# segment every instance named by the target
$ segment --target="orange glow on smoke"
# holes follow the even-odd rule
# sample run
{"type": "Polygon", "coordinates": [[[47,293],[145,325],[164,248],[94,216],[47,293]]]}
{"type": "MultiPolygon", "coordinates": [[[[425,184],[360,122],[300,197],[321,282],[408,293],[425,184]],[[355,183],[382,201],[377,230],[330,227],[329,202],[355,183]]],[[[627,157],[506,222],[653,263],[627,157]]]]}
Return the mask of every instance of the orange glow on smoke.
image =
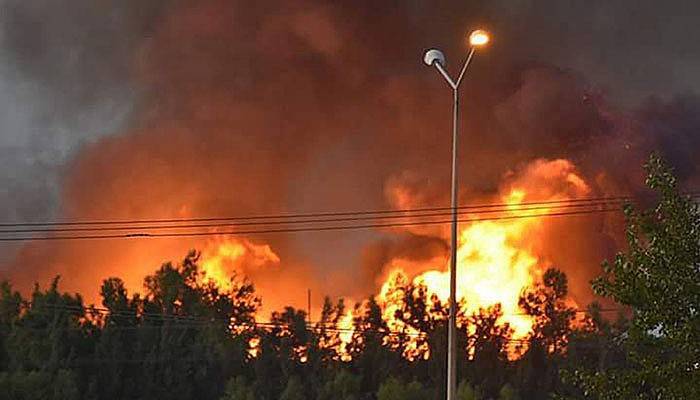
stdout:
{"type": "Polygon", "coordinates": [[[209,243],[202,252],[202,267],[206,281],[212,281],[219,287],[223,289],[231,289],[231,278],[235,275],[240,276],[252,268],[259,268],[271,263],[276,264],[280,262],[280,258],[272,250],[268,244],[256,245],[244,239],[221,238],[219,240],[209,243]]]}

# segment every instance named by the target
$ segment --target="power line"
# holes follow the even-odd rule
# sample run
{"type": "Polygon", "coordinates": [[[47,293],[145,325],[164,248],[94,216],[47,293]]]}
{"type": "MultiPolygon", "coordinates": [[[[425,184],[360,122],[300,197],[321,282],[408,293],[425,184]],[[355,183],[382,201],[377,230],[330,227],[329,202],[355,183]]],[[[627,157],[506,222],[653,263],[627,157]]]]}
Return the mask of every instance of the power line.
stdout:
{"type": "MultiPolygon", "coordinates": [[[[349,222],[373,220],[400,219],[451,216],[451,213],[443,212],[433,212],[409,215],[363,216],[355,217],[333,218],[259,222],[227,222],[196,224],[130,226],[71,227],[65,228],[36,228],[9,230],[0,230],[0,234],[39,233],[84,232],[113,231],[120,231],[137,229],[150,230],[166,230],[200,228],[233,227],[248,226],[287,225],[317,223],[344,222],[349,222]]],[[[544,210],[576,208],[599,206],[608,206],[625,204],[621,201],[597,201],[591,202],[554,206],[548,205],[532,205],[528,206],[512,205],[507,208],[489,210],[461,211],[457,213],[460,215],[489,214],[499,213],[544,210]]]]}
{"type": "MultiPolygon", "coordinates": [[[[260,220],[270,219],[274,220],[296,218],[334,217],[368,215],[373,215],[441,211],[451,211],[452,207],[432,207],[428,208],[394,209],[359,211],[328,212],[267,215],[211,217],[189,218],[150,219],[106,220],[62,221],[28,222],[8,222],[0,223],[0,227],[30,227],[63,226],[104,225],[116,225],[170,223],[216,222],[260,220]]],[[[619,202],[632,201],[636,198],[629,196],[605,196],[598,197],[530,202],[525,202],[517,204],[501,203],[482,204],[459,206],[457,210],[469,210],[490,208],[517,207],[535,205],[550,205],[598,201],[610,201],[619,202]]],[[[681,193],[693,197],[700,194],[700,190],[681,193]]]]}
{"type": "MultiPolygon", "coordinates": [[[[369,211],[364,215],[353,217],[276,221],[251,221],[257,218],[278,218],[278,216],[234,217],[228,219],[247,219],[247,222],[220,222],[203,224],[138,226],[95,226],[97,221],[61,223],[46,223],[51,226],[64,223],[68,228],[37,228],[6,230],[0,230],[0,234],[80,232],[116,232],[128,230],[177,230],[181,229],[254,226],[324,224],[319,226],[290,227],[278,229],[258,229],[238,231],[171,232],[165,233],[137,232],[52,236],[20,236],[0,237],[0,241],[62,240],[91,239],[144,238],[221,235],[307,232],[320,231],[377,228],[421,225],[444,224],[452,221],[421,221],[356,225],[348,225],[344,223],[363,221],[381,221],[390,219],[427,218],[451,215],[450,213],[434,212],[425,214],[425,210],[439,210],[451,208],[435,208],[428,209],[369,211]],[[376,215],[372,214],[389,212],[395,214],[399,212],[414,212],[420,210],[423,214],[376,215]],[[324,225],[333,222],[343,222],[338,226],[330,226],[324,225]],[[95,227],[77,226],[87,224],[95,227]]],[[[460,207],[460,214],[480,214],[511,213],[541,210],[558,211],[538,214],[463,219],[458,222],[466,222],[547,216],[575,215],[611,211],[602,207],[619,206],[632,199],[628,197],[601,197],[592,198],[509,204],[497,204],[460,207]],[[600,207],[592,210],[580,210],[580,208],[589,208],[594,206],[600,207]],[[568,213],[560,211],[569,208],[576,209],[568,213]]],[[[349,215],[353,213],[297,214],[297,216],[328,215],[349,215]]],[[[690,191],[688,195],[693,198],[700,195],[690,191]]],[[[104,221],[109,225],[118,221],[104,221]]],[[[8,226],[12,224],[0,224],[0,226],[8,226]]],[[[25,226],[39,225],[36,223],[25,226]]],[[[225,218],[217,221],[225,221],[225,218]]]]}
{"type": "MultiPolygon", "coordinates": [[[[4,237],[0,238],[0,242],[29,241],[58,240],[77,240],[110,239],[152,238],[179,237],[218,236],[286,233],[334,231],[398,227],[432,225],[437,225],[451,223],[451,220],[436,220],[432,221],[386,223],[355,225],[318,226],[271,229],[236,230],[232,231],[208,231],[157,233],[141,232],[135,232],[119,234],[104,234],[57,236],[34,236],[4,237]]],[[[597,209],[562,212],[492,217],[459,219],[458,222],[472,222],[508,220],[527,218],[584,215],[609,212],[621,212],[619,208],[601,208],[597,209]]]]}

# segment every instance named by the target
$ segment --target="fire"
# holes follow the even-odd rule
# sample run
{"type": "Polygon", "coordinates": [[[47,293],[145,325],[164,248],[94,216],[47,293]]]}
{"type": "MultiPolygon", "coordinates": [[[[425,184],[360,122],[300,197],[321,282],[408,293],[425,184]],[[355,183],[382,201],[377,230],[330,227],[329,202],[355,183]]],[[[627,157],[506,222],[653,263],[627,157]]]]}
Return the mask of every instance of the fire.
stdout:
{"type": "Polygon", "coordinates": [[[350,361],[352,357],[347,350],[347,346],[351,343],[353,339],[354,329],[354,316],[352,310],[348,309],[338,322],[339,335],[338,335],[340,342],[339,349],[337,349],[338,353],[342,361],[350,361]]]}
{"type": "MultiPolygon", "coordinates": [[[[500,322],[507,323],[513,330],[513,338],[518,339],[526,337],[531,330],[533,322],[531,317],[523,315],[518,305],[519,294],[525,289],[533,285],[535,276],[538,271],[537,258],[527,250],[512,245],[539,221],[535,218],[500,221],[486,221],[475,223],[463,229],[459,236],[457,280],[457,300],[463,302],[462,310],[467,316],[478,312],[480,308],[488,308],[500,303],[504,314],[500,322]]],[[[429,271],[417,276],[414,280],[426,285],[429,294],[434,294],[443,302],[447,302],[449,297],[449,273],[445,271],[429,271]]],[[[514,191],[507,197],[508,204],[515,205],[517,200],[523,198],[523,191],[514,191]]],[[[512,213],[516,212],[514,207],[512,213]]]]}
{"type": "Polygon", "coordinates": [[[248,345],[248,353],[251,357],[256,358],[260,354],[261,348],[260,337],[254,337],[249,340],[248,345]]]}
{"type": "MultiPolygon", "coordinates": [[[[561,200],[588,193],[589,189],[585,182],[575,173],[573,165],[565,160],[544,161],[540,160],[530,165],[524,176],[507,189],[501,199],[506,205],[504,213],[498,214],[499,220],[484,220],[461,225],[458,239],[457,264],[457,298],[464,316],[471,316],[480,310],[500,305],[503,315],[498,321],[499,325],[507,325],[513,330],[513,342],[527,338],[532,329],[534,319],[523,312],[518,305],[520,294],[526,289],[533,287],[543,273],[546,260],[534,253],[529,244],[536,240],[536,233],[545,221],[541,215],[549,211],[543,208],[524,210],[521,205],[532,188],[537,190],[533,197],[540,201],[561,200]]],[[[449,260],[439,258],[420,268],[420,272],[409,279],[407,271],[416,270],[416,265],[407,265],[406,260],[396,259],[387,265],[388,277],[384,282],[378,298],[384,310],[383,315],[391,329],[416,335],[420,333],[398,319],[396,314],[401,308],[404,294],[395,290],[410,282],[427,287],[427,299],[434,297],[445,306],[449,301],[449,260]]],[[[408,358],[427,357],[429,353],[426,343],[413,340],[414,347],[407,350],[408,358]]],[[[525,349],[510,345],[508,350],[510,358],[516,358],[525,349]]],[[[433,319],[445,316],[432,314],[433,319]]]]}
{"type": "Polygon", "coordinates": [[[430,355],[430,350],[427,343],[420,343],[417,339],[423,334],[418,329],[403,322],[399,317],[403,312],[402,308],[405,295],[404,289],[408,283],[408,279],[405,273],[400,269],[395,269],[382,287],[379,295],[378,300],[383,309],[382,313],[382,317],[386,322],[388,329],[398,335],[390,336],[385,339],[389,345],[396,347],[400,344],[404,346],[403,352],[403,356],[410,360],[413,360],[420,357],[427,359],[430,355]]]}
{"type": "Polygon", "coordinates": [[[214,282],[219,287],[226,290],[231,288],[231,278],[235,275],[244,275],[252,268],[260,268],[269,264],[278,264],[280,260],[279,256],[267,244],[255,244],[245,239],[221,238],[206,245],[202,253],[202,266],[205,276],[205,280],[214,282]]]}
{"type": "MultiPolygon", "coordinates": [[[[477,220],[481,215],[475,214],[461,217],[476,221],[461,224],[458,238],[457,261],[457,297],[462,317],[459,324],[471,334],[473,328],[467,322],[468,317],[498,305],[502,313],[496,324],[511,328],[513,343],[521,343],[531,333],[534,322],[533,317],[526,315],[519,305],[520,295],[539,281],[549,262],[546,256],[537,253],[542,247],[537,238],[547,220],[541,215],[551,211],[546,208],[529,208],[522,205],[526,201],[566,200],[588,195],[591,189],[577,173],[572,163],[566,160],[535,160],[519,175],[512,175],[496,201],[505,204],[495,219],[477,220]]],[[[410,282],[416,287],[424,287],[427,301],[427,314],[433,321],[447,318],[446,306],[449,298],[449,259],[441,254],[428,261],[415,261],[399,258],[392,259],[385,267],[385,279],[377,296],[377,300],[382,309],[382,316],[392,334],[385,338],[387,345],[403,348],[407,359],[426,358],[431,355],[425,332],[403,321],[410,319],[405,307],[405,297],[416,293],[404,293],[410,282]]],[[[272,264],[280,264],[280,258],[268,245],[252,243],[246,239],[221,238],[204,247],[202,264],[206,279],[225,289],[231,287],[231,277],[236,274],[246,277],[272,264]]],[[[343,361],[351,359],[346,349],[353,339],[355,327],[353,310],[347,309],[336,324],[338,342],[336,351],[343,361]]],[[[391,195],[406,208],[412,208],[415,193],[399,185],[392,188],[391,195]]],[[[517,358],[525,350],[524,346],[511,345],[507,349],[509,358],[517,358]]],[[[445,230],[423,230],[419,233],[444,237],[445,230]]],[[[251,342],[251,354],[257,354],[258,342],[251,342]]]]}
{"type": "MultiPolygon", "coordinates": [[[[461,229],[458,240],[457,300],[461,303],[461,311],[466,315],[477,313],[480,309],[484,309],[500,304],[503,311],[499,324],[508,324],[513,330],[513,339],[523,339],[531,332],[533,322],[532,318],[523,314],[518,305],[519,294],[525,289],[532,286],[539,271],[537,258],[526,249],[518,247],[514,244],[534,226],[541,222],[536,218],[475,222],[461,229]]],[[[397,320],[395,315],[404,294],[392,291],[392,287],[408,284],[405,272],[400,267],[394,269],[383,286],[379,298],[384,307],[384,317],[392,329],[401,330],[413,336],[421,333],[397,320]],[[394,298],[387,295],[393,293],[394,298]]],[[[427,299],[434,295],[442,304],[447,304],[449,297],[449,269],[445,268],[428,270],[413,277],[413,283],[423,285],[427,288],[427,299]]],[[[517,214],[517,204],[521,202],[526,192],[514,189],[504,200],[510,205],[508,213],[517,214]]],[[[427,357],[428,350],[417,345],[408,352],[427,357]]]]}
{"type": "MultiPolygon", "coordinates": [[[[518,298],[522,290],[533,285],[533,280],[537,267],[537,258],[526,249],[515,247],[513,244],[539,221],[535,218],[500,221],[486,221],[473,224],[463,229],[459,235],[457,283],[457,301],[464,300],[463,312],[469,316],[482,308],[487,308],[500,303],[504,313],[503,322],[509,324],[514,330],[514,338],[523,338],[531,331],[532,321],[529,317],[522,315],[518,305],[518,298]]],[[[441,301],[447,301],[449,294],[449,276],[448,272],[428,271],[415,279],[424,282],[430,291],[434,292],[441,301]]],[[[512,204],[523,197],[522,192],[513,191],[507,200],[512,204]]]]}

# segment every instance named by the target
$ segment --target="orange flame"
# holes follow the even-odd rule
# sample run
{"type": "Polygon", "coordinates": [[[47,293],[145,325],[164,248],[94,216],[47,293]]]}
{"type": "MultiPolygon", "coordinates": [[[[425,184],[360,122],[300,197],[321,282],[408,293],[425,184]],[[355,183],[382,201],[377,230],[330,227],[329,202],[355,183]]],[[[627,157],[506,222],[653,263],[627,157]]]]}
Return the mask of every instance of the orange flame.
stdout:
{"type": "MultiPolygon", "coordinates": [[[[457,299],[461,304],[461,311],[466,315],[471,315],[489,307],[500,304],[504,314],[499,321],[500,324],[508,324],[513,330],[513,339],[524,339],[531,331],[533,322],[532,318],[523,314],[518,305],[519,295],[525,289],[533,285],[538,270],[536,257],[525,249],[516,247],[513,243],[539,221],[533,218],[502,221],[489,221],[477,222],[462,228],[459,236],[457,256],[457,299]]],[[[409,282],[405,272],[398,265],[392,265],[393,269],[381,290],[379,300],[384,309],[383,315],[392,330],[399,330],[414,336],[420,333],[411,327],[407,327],[395,317],[400,306],[402,293],[397,293],[391,289],[409,282]],[[387,295],[392,292],[395,299],[387,295]]],[[[423,285],[427,288],[427,298],[435,296],[444,304],[448,304],[449,294],[449,270],[445,268],[428,270],[413,277],[413,283],[423,285]]],[[[415,343],[407,348],[405,355],[411,358],[428,356],[430,350],[415,343]]],[[[506,200],[514,214],[525,193],[520,190],[513,190],[506,200]]],[[[510,354],[514,358],[518,354],[510,354]]]]}
{"type": "Polygon", "coordinates": [[[223,289],[231,289],[231,278],[235,275],[245,275],[248,270],[252,268],[259,268],[269,264],[278,264],[281,260],[272,250],[269,245],[264,244],[256,245],[245,239],[219,238],[221,239],[209,243],[202,252],[202,266],[205,276],[205,281],[212,281],[219,287],[223,289]]]}
{"type": "MultiPolygon", "coordinates": [[[[520,309],[518,302],[523,291],[534,286],[544,272],[547,260],[536,253],[537,234],[545,222],[543,215],[551,210],[545,208],[527,209],[522,204],[526,199],[542,201],[571,199],[589,193],[589,187],[576,172],[572,163],[566,160],[536,160],[518,177],[511,177],[510,185],[504,188],[500,201],[506,205],[496,220],[483,220],[461,225],[458,238],[457,264],[457,298],[463,315],[469,316],[499,304],[503,314],[496,323],[501,326],[508,325],[512,330],[512,340],[520,342],[531,333],[534,320],[520,309]]],[[[423,332],[403,322],[397,313],[401,313],[405,294],[401,289],[409,283],[426,287],[428,299],[436,298],[443,306],[447,304],[449,296],[449,260],[437,255],[433,260],[417,262],[399,258],[391,260],[385,267],[387,274],[377,297],[382,310],[382,315],[389,329],[404,334],[386,338],[388,346],[403,346],[405,358],[412,359],[430,357],[430,349],[426,340],[421,340],[423,332]]],[[[268,245],[252,243],[245,239],[226,238],[217,241],[204,248],[202,265],[206,278],[225,289],[230,287],[233,273],[247,275],[267,265],[280,263],[280,259],[268,245]]],[[[343,361],[347,361],[351,358],[346,349],[353,339],[354,326],[352,310],[346,310],[337,323],[338,333],[337,353],[343,361]]],[[[421,195],[396,185],[390,194],[406,208],[411,208],[413,197],[421,195]]],[[[526,348],[522,346],[509,346],[507,350],[510,358],[518,358],[526,348]]],[[[250,342],[251,355],[257,354],[259,342],[250,342]]],[[[423,234],[436,234],[436,230],[421,230],[423,234]]],[[[444,318],[444,309],[441,315],[433,314],[432,318],[444,318]]]]}
{"type": "MultiPolygon", "coordinates": [[[[563,200],[579,194],[585,194],[590,190],[585,182],[575,173],[573,164],[565,160],[544,161],[538,160],[529,166],[525,176],[508,189],[502,199],[506,205],[505,212],[498,215],[507,219],[478,221],[462,226],[458,237],[457,264],[457,299],[461,306],[461,312],[468,316],[499,304],[504,315],[497,321],[499,325],[507,324],[513,331],[513,341],[524,339],[530,334],[534,322],[533,318],[523,313],[518,304],[520,295],[526,288],[531,288],[543,273],[545,260],[533,253],[528,244],[536,239],[530,237],[544,222],[542,215],[550,211],[546,208],[524,209],[521,204],[532,187],[538,200],[563,200]]],[[[398,319],[396,313],[401,307],[403,294],[394,289],[410,282],[406,270],[416,270],[417,266],[401,259],[394,259],[386,267],[389,273],[382,286],[378,299],[384,310],[383,315],[391,329],[413,334],[420,334],[398,319]]],[[[440,258],[418,268],[421,272],[413,276],[411,283],[425,285],[428,299],[434,296],[443,304],[447,304],[449,297],[449,261],[440,258]]],[[[429,351],[426,344],[415,340],[407,348],[405,356],[410,358],[428,357],[429,351]]],[[[509,358],[517,358],[525,349],[521,346],[508,346],[509,358]]]]}
{"type": "Polygon", "coordinates": [[[340,347],[337,351],[342,361],[350,361],[352,357],[347,350],[348,346],[353,340],[354,328],[354,317],[352,309],[348,309],[342,317],[338,322],[339,333],[340,347]]]}

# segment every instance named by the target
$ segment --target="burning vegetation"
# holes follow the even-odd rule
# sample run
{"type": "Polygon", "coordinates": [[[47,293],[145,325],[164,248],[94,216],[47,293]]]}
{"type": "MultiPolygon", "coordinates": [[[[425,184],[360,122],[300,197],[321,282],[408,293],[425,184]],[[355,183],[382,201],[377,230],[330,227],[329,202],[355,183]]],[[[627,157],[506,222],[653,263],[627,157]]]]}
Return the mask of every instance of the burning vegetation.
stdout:
{"type": "MultiPolygon", "coordinates": [[[[283,268],[284,262],[269,246],[219,236],[211,242],[209,262],[200,253],[192,252],[180,263],[166,263],[143,280],[144,293],[129,295],[123,281],[116,277],[104,280],[100,290],[101,306],[85,305],[81,296],[60,292],[57,277],[46,290],[37,286],[26,300],[5,281],[0,287],[0,344],[14,371],[11,375],[0,371],[0,386],[19,398],[28,390],[24,383],[40,380],[46,384],[30,386],[43,397],[58,390],[82,390],[93,398],[168,397],[226,399],[248,398],[283,399],[293,393],[300,398],[331,399],[341,393],[389,398],[387,393],[406,393],[423,398],[442,398],[448,311],[444,300],[444,261],[417,266],[392,264],[378,292],[352,304],[326,297],[316,322],[303,310],[290,306],[272,311],[269,319],[264,318],[261,296],[239,270],[249,263],[249,268],[283,268]]],[[[662,321],[667,333],[639,338],[629,334],[634,324],[648,324],[647,320],[626,320],[620,308],[604,309],[594,302],[584,311],[570,299],[567,274],[548,265],[522,230],[535,230],[551,216],[557,200],[549,200],[546,215],[512,214],[526,209],[528,189],[504,184],[504,209],[498,218],[475,220],[462,226],[458,267],[475,286],[461,292],[457,338],[463,356],[458,359],[461,377],[460,392],[485,397],[522,395],[529,398],[544,398],[552,393],[579,393],[584,390],[604,390],[614,383],[596,369],[621,371],[626,374],[623,396],[656,390],[638,385],[638,361],[627,356],[626,347],[644,350],[646,359],[657,363],[672,351],[679,356],[665,371],[683,376],[690,375],[697,351],[688,346],[687,334],[694,335],[695,303],[691,296],[697,285],[697,270],[691,273],[681,259],[697,266],[698,207],[692,197],[678,194],[673,177],[653,158],[650,184],[659,189],[660,201],[652,213],[639,213],[628,207],[630,256],[622,252],[595,283],[601,294],[612,293],[632,305],[638,301],[636,288],[630,291],[628,279],[656,298],[643,309],[634,309],[662,321]],[[651,308],[666,294],[663,274],[671,274],[681,293],[672,293],[666,304],[676,306],[682,320],[651,308]],[[628,276],[630,263],[641,263],[655,278],[640,283],[637,274],[628,276]],[[484,296],[477,285],[494,285],[493,274],[504,284],[494,287],[495,296],[484,296]],[[615,323],[601,315],[608,310],[620,313],[615,323]],[[640,227],[657,239],[642,241],[640,227]],[[561,377],[574,370],[576,374],[572,383],[561,377]]],[[[570,163],[559,160],[541,163],[531,171],[546,171],[547,179],[561,179],[559,197],[587,191],[570,163]]],[[[669,389],[685,395],[696,389],[691,378],[669,389]]]]}
{"type": "MultiPolygon", "coordinates": [[[[3,285],[1,295],[10,302],[0,332],[14,350],[0,354],[0,367],[11,366],[21,381],[23,371],[51,370],[17,390],[50,382],[79,381],[80,392],[127,398],[219,397],[225,389],[212,383],[231,376],[230,398],[276,399],[304,383],[328,400],[343,387],[367,387],[373,397],[381,386],[408,387],[412,379],[432,388],[443,374],[449,265],[445,208],[447,197],[448,97],[429,96],[441,82],[426,78],[419,57],[436,38],[459,37],[466,24],[482,23],[494,31],[498,43],[476,62],[460,128],[460,224],[457,265],[461,361],[466,383],[479,384],[486,396],[496,398],[507,384],[520,387],[524,398],[542,397],[560,383],[556,372],[568,356],[592,368],[629,364],[618,344],[627,322],[614,323],[582,309],[596,299],[589,282],[600,274],[600,261],[627,247],[622,205],[649,193],[637,168],[654,149],[674,163],[681,187],[700,184],[698,161],[700,100],[694,95],[654,99],[623,109],[613,104],[603,89],[579,74],[580,60],[598,60],[602,44],[618,55],[624,37],[641,44],[636,33],[579,47],[571,37],[560,43],[563,10],[489,2],[489,6],[460,2],[442,7],[351,1],[249,2],[218,0],[192,2],[124,0],[97,6],[88,1],[43,8],[14,0],[7,16],[14,21],[0,36],[16,59],[18,71],[61,94],[46,102],[53,113],[56,104],[71,104],[62,114],[76,115],[79,122],[97,100],[111,119],[116,110],[126,115],[118,122],[90,121],[90,129],[106,132],[81,137],[56,173],[55,219],[62,221],[142,221],[127,225],[112,224],[121,240],[55,240],[62,232],[6,233],[34,239],[13,249],[5,274],[31,301],[3,285]],[[148,230],[145,221],[186,220],[212,217],[329,214],[362,209],[341,221],[305,222],[304,217],[290,228],[206,226],[195,232],[176,226],[148,230]],[[59,274],[62,287],[81,296],[59,293],[56,280],[48,290],[32,289],[35,282],[49,282],[59,274]],[[166,264],[154,274],[152,267],[197,249],[180,264],[166,264]],[[53,32],[70,26],[69,44],[53,32]],[[395,369],[405,382],[387,381],[395,369]],[[390,210],[381,219],[367,210],[390,210]],[[110,103],[126,97],[132,100],[117,107],[110,103]],[[109,368],[85,368],[108,360],[109,368]],[[536,14],[538,30],[525,17],[536,14]]],[[[591,22],[607,14],[596,8],[583,25],[588,39],[591,22]]],[[[78,226],[87,237],[103,235],[92,226],[78,226]]],[[[32,206],[22,204],[22,215],[34,215],[32,206]]],[[[0,374],[0,389],[14,378],[0,374]]]]}
{"type": "MultiPolygon", "coordinates": [[[[463,223],[459,233],[457,297],[460,305],[460,326],[471,335],[477,334],[474,319],[494,315],[491,329],[500,331],[508,342],[507,351],[509,359],[517,358],[527,350],[526,339],[532,335],[536,317],[532,309],[526,313],[527,293],[534,292],[537,283],[541,283],[547,269],[553,266],[546,256],[537,252],[540,235],[552,213],[570,201],[589,196],[591,191],[572,163],[566,160],[537,160],[516,176],[509,177],[503,185],[500,200],[502,207],[484,215],[484,210],[461,210],[461,218],[474,221],[463,223]]],[[[383,280],[379,282],[377,292],[371,295],[380,309],[383,323],[392,335],[385,337],[386,344],[399,348],[407,359],[430,358],[431,349],[425,337],[425,323],[444,325],[448,311],[449,281],[447,254],[443,253],[421,262],[399,257],[391,259],[383,268],[383,280]]],[[[222,289],[229,289],[233,278],[264,268],[285,269],[284,263],[269,245],[253,243],[246,239],[235,239],[222,236],[207,243],[202,253],[202,269],[204,282],[212,282],[222,289]]],[[[353,340],[357,314],[367,304],[360,304],[354,309],[341,304],[335,309],[326,304],[323,309],[315,308],[313,314],[321,316],[321,329],[331,328],[335,336],[321,340],[320,346],[332,348],[340,359],[348,361],[351,357],[349,348],[353,340]]],[[[409,227],[404,229],[421,229],[421,235],[434,235],[437,240],[445,240],[445,230],[409,227]]],[[[408,191],[392,187],[403,205],[416,205],[408,191]]],[[[463,350],[474,356],[474,343],[466,345],[463,350]]],[[[265,310],[264,306],[258,322],[267,322],[265,310]]],[[[263,292],[263,298],[286,294],[263,292]]],[[[260,342],[254,341],[251,351],[256,352],[260,342]]],[[[575,306],[576,302],[567,296],[567,304],[575,306]]],[[[297,352],[306,358],[304,347],[297,352]]],[[[562,346],[549,348],[555,352],[562,346]]]]}

